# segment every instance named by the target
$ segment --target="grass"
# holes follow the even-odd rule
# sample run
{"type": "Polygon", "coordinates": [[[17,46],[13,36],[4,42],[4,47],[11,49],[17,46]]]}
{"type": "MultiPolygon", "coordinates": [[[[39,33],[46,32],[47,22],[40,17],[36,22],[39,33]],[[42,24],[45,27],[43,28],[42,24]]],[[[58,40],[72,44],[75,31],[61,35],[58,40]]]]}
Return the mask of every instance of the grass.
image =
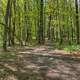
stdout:
{"type": "Polygon", "coordinates": [[[55,43],[53,46],[54,49],[57,49],[67,51],[80,51],[80,45],[75,44],[71,44],[71,45],[65,43],[65,44],[60,45],[59,43],[55,43]]]}
{"type": "Polygon", "coordinates": [[[14,59],[15,61],[16,57],[16,53],[14,52],[0,52],[0,57],[1,61],[3,59],[7,60],[5,59],[14,59]]]}
{"type": "Polygon", "coordinates": [[[80,45],[58,45],[58,47],[57,48],[62,50],[69,51],[80,51],[80,45]]]}
{"type": "Polygon", "coordinates": [[[80,51],[80,45],[67,45],[69,46],[65,46],[63,49],[66,51],[80,51]]]}

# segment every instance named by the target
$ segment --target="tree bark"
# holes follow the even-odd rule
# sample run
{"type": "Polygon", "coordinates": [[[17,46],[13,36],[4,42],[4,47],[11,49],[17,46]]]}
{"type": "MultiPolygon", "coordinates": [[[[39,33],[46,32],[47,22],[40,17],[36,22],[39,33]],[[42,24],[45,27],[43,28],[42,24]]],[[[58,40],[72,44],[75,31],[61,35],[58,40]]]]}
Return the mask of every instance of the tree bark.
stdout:
{"type": "Polygon", "coordinates": [[[43,13],[44,5],[44,1],[42,0],[40,0],[40,22],[38,30],[38,43],[40,44],[44,44],[45,40],[44,35],[44,11],[43,13]]]}
{"type": "Polygon", "coordinates": [[[77,38],[77,44],[79,44],[80,43],[79,40],[79,32],[80,34],[79,29],[79,17],[78,4],[78,0],[75,0],[75,4],[76,12],[76,26],[77,38]]]}
{"type": "Polygon", "coordinates": [[[7,48],[7,43],[8,31],[8,24],[9,12],[10,4],[10,0],[8,0],[6,9],[5,20],[4,30],[3,43],[3,48],[6,52],[7,48]]]}

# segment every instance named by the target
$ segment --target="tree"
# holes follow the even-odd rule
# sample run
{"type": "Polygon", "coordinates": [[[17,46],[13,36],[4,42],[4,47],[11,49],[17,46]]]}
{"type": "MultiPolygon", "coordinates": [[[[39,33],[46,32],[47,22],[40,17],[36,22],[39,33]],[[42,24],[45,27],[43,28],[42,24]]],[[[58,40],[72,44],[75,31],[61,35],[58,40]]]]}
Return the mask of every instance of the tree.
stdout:
{"type": "Polygon", "coordinates": [[[9,14],[10,6],[10,0],[8,0],[7,3],[6,12],[5,17],[5,21],[4,30],[3,43],[3,49],[6,50],[7,50],[7,43],[8,31],[8,20],[9,16],[10,12],[9,14]]]}
{"type": "Polygon", "coordinates": [[[45,40],[44,35],[44,21],[43,23],[44,19],[44,10],[43,12],[44,8],[44,0],[40,0],[40,16],[39,20],[38,33],[38,43],[40,44],[44,44],[45,40]]]}
{"type": "Polygon", "coordinates": [[[76,28],[77,36],[76,34],[77,40],[77,44],[79,44],[80,43],[79,40],[79,33],[80,35],[79,28],[79,17],[78,4],[78,0],[75,0],[75,4],[76,12],[76,28]]]}

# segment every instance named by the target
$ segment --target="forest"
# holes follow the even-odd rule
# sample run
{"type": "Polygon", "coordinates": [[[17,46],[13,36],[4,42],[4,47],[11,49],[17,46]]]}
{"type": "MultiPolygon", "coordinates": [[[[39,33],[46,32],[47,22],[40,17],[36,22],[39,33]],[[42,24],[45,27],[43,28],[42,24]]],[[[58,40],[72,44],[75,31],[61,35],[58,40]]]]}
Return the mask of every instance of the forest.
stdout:
{"type": "Polygon", "coordinates": [[[80,0],[0,0],[0,80],[80,80],[80,0]]]}

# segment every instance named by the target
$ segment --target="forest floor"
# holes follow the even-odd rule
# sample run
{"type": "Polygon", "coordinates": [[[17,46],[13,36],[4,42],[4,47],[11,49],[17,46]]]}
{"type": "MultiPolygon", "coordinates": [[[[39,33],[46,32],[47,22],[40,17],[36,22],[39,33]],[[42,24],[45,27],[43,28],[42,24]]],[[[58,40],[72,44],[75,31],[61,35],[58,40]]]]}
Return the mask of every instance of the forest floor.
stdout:
{"type": "Polygon", "coordinates": [[[0,80],[80,80],[80,52],[76,51],[78,52],[70,52],[62,50],[56,50],[58,49],[53,50],[52,47],[44,46],[39,46],[35,47],[29,47],[15,48],[15,49],[12,53],[11,51],[9,52],[2,52],[4,51],[0,50],[0,80]]]}

